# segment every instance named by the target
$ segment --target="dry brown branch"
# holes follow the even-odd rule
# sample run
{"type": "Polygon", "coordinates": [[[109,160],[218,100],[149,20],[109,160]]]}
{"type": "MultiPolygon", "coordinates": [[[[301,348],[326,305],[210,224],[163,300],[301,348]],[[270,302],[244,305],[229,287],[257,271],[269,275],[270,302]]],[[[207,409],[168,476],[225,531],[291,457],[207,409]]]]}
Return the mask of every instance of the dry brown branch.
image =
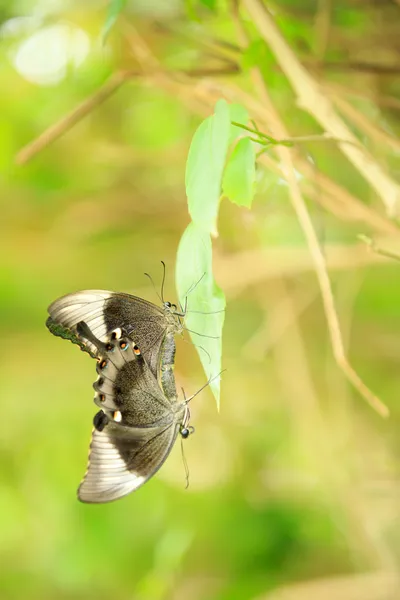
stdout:
{"type": "MultiPolygon", "coordinates": [[[[339,61],[331,61],[327,62],[324,62],[322,66],[325,69],[341,71],[349,71],[349,70],[367,73],[377,74],[382,76],[387,75],[396,75],[400,73],[400,68],[395,65],[387,65],[364,62],[352,61],[341,62],[339,61]]],[[[307,67],[308,62],[302,63],[307,67]]]]}
{"type": "MultiPolygon", "coordinates": [[[[225,291],[229,291],[231,296],[239,294],[250,286],[259,284],[278,277],[295,277],[301,274],[310,272],[315,269],[314,260],[307,247],[277,248],[248,250],[243,252],[225,256],[215,250],[215,276],[225,291]]],[[[354,245],[341,245],[328,244],[324,246],[324,252],[326,267],[331,271],[349,271],[375,265],[387,264],[389,260],[371,251],[362,243],[354,245]]]]}
{"type": "Polygon", "coordinates": [[[201,27],[192,24],[189,29],[185,23],[185,27],[180,26],[178,22],[156,22],[156,32],[164,32],[172,35],[176,38],[183,40],[188,45],[196,48],[197,50],[202,49],[206,52],[210,52],[217,56],[219,60],[226,60],[230,62],[236,61],[242,50],[231,41],[221,38],[217,38],[211,35],[201,27]]]}
{"type": "Polygon", "coordinates": [[[313,197],[317,202],[325,200],[334,214],[337,211],[346,215],[348,220],[357,221],[364,223],[378,232],[389,234],[398,234],[399,230],[396,224],[385,216],[380,214],[354,197],[349,191],[327,176],[319,171],[316,176],[314,167],[306,160],[296,154],[296,166],[307,179],[301,184],[308,196],[313,197]],[[317,177],[317,185],[311,186],[309,182],[317,177]],[[318,198],[322,191],[325,193],[325,198],[318,198]]]}
{"type": "Polygon", "coordinates": [[[34,140],[21,149],[16,156],[15,160],[17,164],[22,165],[27,163],[30,159],[52,143],[70,129],[118,90],[123,83],[138,73],[132,72],[120,72],[112,75],[105,84],[64,117],[47,129],[34,140]]]}
{"type": "Polygon", "coordinates": [[[369,246],[373,252],[380,255],[394,260],[398,262],[400,261],[400,254],[392,251],[388,249],[381,248],[376,242],[367,236],[363,235],[359,235],[358,238],[369,246]]]}
{"type": "Polygon", "coordinates": [[[295,316],[295,309],[292,296],[284,279],[278,277],[270,287],[266,300],[270,302],[270,310],[282,301],[286,312],[282,311],[275,316],[283,319],[283,323],[270,320],[270,330],[273,338],[277,337],[285,325],[289,320],[291,327],[287,334],[282,336],[278,343],[274,346],[273,355],[278,377],[280,381],[288,413],[295,424],[296,436],[304,452],[311,452],[309,459],[321,474],[326,474],[326,466],[329,462],[331,440],[325,435],[326,423],[321,413],[321,407],[311,371],[303,336],[300,330],[299,323],[295,316]],[[315,454],[315,446],[320,450],[315,454]],[[298,394],[301,389],[301,398],[298,394]]]}
{"type": "MultiPolygon", "coordinates": [[[[346,221],[363,223],[377,232],[397,235],[399,232],[397,225],[386,217],[361,202],[356,198],[346,189],[341,186],[319,171],[314,168],[312,164],[300,156],[296,149],[291,149],[296,162],[296,168],[304,175],[304,179],[299,183],[307,196],[323,206],[340,219],[346,221]]],[[[285,173],[280,164],[269,155],[265,154],[259,157],[259,162],[269,169],[279,174],[280,176],[285,177],[285,173]]]]}
{"type": "MultiPolygon", "coordinates": [[[[139,77],[144,74],[140,71],[127,71],[116,73],[110,77],[108,81],[80,104],[59,120],[48,128],[34,140],[22,148],[17,154],[15,158],[16,164],[23,165],[30,161],[32,158],[54,142],[116,92],[123,83],[135,77],[139,77]]],[[[237,74],[238,70],[237,66],[234,65],[217,68],[192,69],[181,72],[189,78],[193,77],[216,76],[237,74]]]]}
{"type": "Polygon", "coordinates": [[[331,97],[339,110],[361,130],[378,143],[382,143],[387,145],[395,151],[400,152],[400,141],[388,133],[372,122],[352,105],[342,97],[337,94],[332,94],[331,97]]]}
{"type": "MultiPolygon", "coordinates": [[[[357,269],[345,273],[340,279],[340,284],[336,289],[335,297],[336,303],[336,309],[340,317],[341,330],[344,348],[347,355],[349,349],[352,329],[355,318],[355,305],[358,298],[364,281],[368,271],[363,269],[357,269]]],[[[349,426],[349,422],[352,420],[353,406],[350,393],[351,390],[345,378],[341,377],[337,377],[337,368],[335,363],[328,354],[326,355],[325,364],[326,382],[329,398],[332,400],[330,404],[331,410],[330,416],[339,420],[339,429],[342,430],[349,426]],[[341,398],[341,403],[336,402],[336,398],[341,398]]]]}
{"type": "Polygon", "coordinates": [[[364,100],[367,99],[381,107],[394,109],[396,110],[400,110],[400,101],[398,98],[375,93],[364,86],[362,89],[358,88],[349,87],[349,85],[345,85],[330,81],[329,82],[325,81],[322,84],[324,90],[332,91],[341,95],[342,96],[348,96],[364,100]]]}
{"type": "MultiPolygon", "coordinates": [[[[357,143],[358,141],[334,110],[328,98],[322,93],[318,84],[302,65],[279,31],[270,15],[259,0],[243,0],[244,5],[252,18],[261,35],[274,53],[277,60],[296,93],[299,107],[308,112],[319,122],[322,127],[334,137],[357,143]]],[[[380,197],[389,215],[393,216],[400,212],[400,186],[388,176],[366,151],[349,144],[339,143],[340,148],[350,161],[380,197]]]]}
{"type": "MultiPolygon", "coordinates": [[[[335,359],[339,367],[347,378],[369,404],[382,416],[387,417],[389,413],[388,409],[376,395],[372,393],[349,363],[345,354],[338,316],[336,310],[331,286],[323,254],[305,203],[302,197],[295,173],[294,166],[290,150],[283,146],[277,146],[276,151],[284,165],[292,203],[304,233],[313,261],[320,289],[335,359]]],[[[262,102],[272,119],[271,124],[271,129],[274,136],[282,139],[289,136],[268,94],[261,74],[258,69],[252,69],[252,75],[255,85],[262,102]]],[[[245,4],[251,13],[254,21],[263,33],[264,29],[273,31],[272,40],[278,40],[278,47],[282,46],[284,53],[287,49],[290,60],[291,52],[280,37],[272,21],[273,29],[260,25],[264,23],[263,16],[269,21],[269,16],[264,12],[264,7],[254,0],[244,0],[245,4]]],[[[238,18],[237,20],[238,28],[242,43],[247,43],[247,36],[238,18]]],[[[298,64],[296,57],[293,54],[293,60],[298,64]]],[[[269,36],[264,35],[267,41],[269,36]]]]}
{"type": "Polygon", "coordinates": [[[291,326],[318,296],[318,287],[310,288],[308,285],[295,292],[289,297],[287,293],[282,297],[270,308],[265,308],[264,297],[264,292],[262,304],[260,303],[264,310],[264,319],[260,326],[257,330],[245,344],[242,350],[243,355],[251,356],[252,360],[264,360],[267,353],[278,343],[281,338],[291,326]]]}

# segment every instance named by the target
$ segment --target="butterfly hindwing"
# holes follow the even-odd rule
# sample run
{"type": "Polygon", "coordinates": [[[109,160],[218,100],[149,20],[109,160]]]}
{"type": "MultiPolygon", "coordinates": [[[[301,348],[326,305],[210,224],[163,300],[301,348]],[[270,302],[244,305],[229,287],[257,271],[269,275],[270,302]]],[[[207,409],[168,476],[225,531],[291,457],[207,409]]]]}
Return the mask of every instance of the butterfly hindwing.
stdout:
{"type": "Polygon", "coordinates": [[[78,490],[78,497],[82,502],[93,503],[103,503],[118,499],[135,490],[145,483],[163,464],[170,452],[178,433],[178,426],[175,422],[167,426],[142,428],[124,427],[110,421],[104,422],[106,418],[99,416],[100,430],[94,428],[90,445],[89,460],[86,474],[78,490]]]}
{"type": "Polygon", "coordinates": [[[175,412],[180,408],[175,396],[170,398],[166,397],[147,365],[139,347],[129,337],[117,337],[117,332],[113,333],[108,342],[102,342],[95,337],[87,325],[82,322],[77,324],[77,331],[82,339],[86,340],[94,346],[99,357],[97,366],[98,378],[93,386],[96,392],[94,401],[99,406],[117,422],[130,427],[168,424],[173,420],[175,412]]]}

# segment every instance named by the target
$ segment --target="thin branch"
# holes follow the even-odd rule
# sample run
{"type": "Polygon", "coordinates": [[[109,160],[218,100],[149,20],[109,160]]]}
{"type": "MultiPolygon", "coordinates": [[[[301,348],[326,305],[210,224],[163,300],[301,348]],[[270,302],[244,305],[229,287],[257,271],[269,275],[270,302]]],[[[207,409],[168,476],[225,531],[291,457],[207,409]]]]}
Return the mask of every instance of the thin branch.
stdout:
{"type": "MultiPolygon", "coordinates": [[[[313,257],[310,252],[308,247],[296,247],[272,248],[261,251],[257,249],[244,251],[227,256],[221,255],[216,249],[215,254],[215,274],[223,289],[229,292],[231,297],[236,296],[251,286],[259,285],[279,277],[297,277],[303,273],[309,273],[316,270],[313,257]]],[[[324,245],[324,257],[328,271],[350,271],[387,263],[387,259],[376,253],[369,252],[362,244],[345,245],[328,244],[324,245]]]]}
{"type": "Polygon", "coordinates": [[[261,306],[264,307],[264,317],[261,325],[241,349],[243,356],[251,356],[253,360],[264,360],[267,353],[271,351],[295,320],[298,320],[301,314],[306,310],[319,294],[318,288],[307,286],[307,289],[301,289],[294,293],[294,298],[285,293],[285,297],[280,297],[272,308],[265,306],[264,289],[263,292],[261,306]]]}
{"type": "MultiPolygon", "coordinates": [[[[305,136],[300,136],[282,139],[276,139],[262,132],[257,128],[253,129],[243,124],[232,121],[231,124],[254,134],[258,136],[261,140],[250,138],[253,141],[266,146],[271,145],[281,145],[289,147],[293,147],[295,143],[322,141],[331,141],[339,143],[345,143],[354,144],[354,142],[335,138],[328,133],[318,134],[313,134],[305,136]],[[262,141],[264,138],[266,142],[262,141]]],[[[359,143],[357,143],[357,147],[361,147],[359,143]]]]}
{"type": "Polygon", "coordinates": [[[400,152],[400,141],[392,135],[375,124],[358,110],[350,103],[338,94],[332,94],[332,99],[341,113],[345,115],[349,120],[353,122],[356,127],[362,131],[372,139],[379,143],[387,144],[394,151],[400,152]]]}
{"type": "Polygon", "coordinates": [[[367,99],[375,104],[384,108],[389,108],[395,110],[400,110],[400,99],[392,96],[383,96],[380,91],[376,94],[373,90],[364,87],[363,89],[350,87],[348,85],[324,81],[321,85],[323,86],[323,90],[328,90],[328,93],[332,91],[341,95],[342,96],[348,96],[356,98],[359,98],[364,101],[367,99]]]}
{"type": "Polygon", "coordinates": [[[340,71],[347,71],[352,70],[367,73],[372,73],[380,75],[398,75],[400,72],[400,67],[397,65],[387,65],[372,63],[357,61],[349,61],[345,62],[335,61],[324,61],[320,66],[325,69],[340,71]]]}
{"type": "Polygon", "coordinates": [[[371,249],[375,253],[380,255],[400,262],[400,254],[382,248],[376,244],[376,242],[367,236],[363,235],[358,235],[358,239],[362,241],[368,245],[371,249]]]}
{"type": "MultiPolygon", "coordinates": [[[[32,158],[54,142],[63,135],[105,101],[117,91],[123,83],[135,77],[143,76],[142,71],[127,71],[116,73],[110,77],[108,81],[80,104],[54,124],[49,127],[36,138],[21,149],[17,154],[15,158],[16,165],[23,165],[30,161],[32,158]]],[[[229,66],[210,68],[194,68],[177,72],[193,78],[208,76],[235,75],[240,72],[240,67],[233,64],[229,66]]]]}
{"type": "MultiPolygon", "coordinates": [[[[243,3],[264,40],[267,42],[296,94],[299,107],[311,114],[323,128],[336,138],[351,141],[357,144],[357,139],[334,110],[328,98],[321,93],[319,85],[306,70],[300,62],[281,34],[272,18],[260,0],[243,0],[243,3]]],[[[389,215],[393,216],[400,212],[400,186],[388,176],[366,151],[358,147],[349,144],[339,143],[339,147],[349,160],[363,176],[381,199],[389,215]]]]}
{"type": "Polygon", "coordinates": [[[15,162],[19,165],[25,164],[37,154],[56,140],[75,125],[118,90],[121,85],[126,81],[139,73],[126,71],[128,72],[119,72],[112,75],[105,84],[79,105],[65,116],[47,129],[34,140],[22,148],[16,155],[15,162]]]}

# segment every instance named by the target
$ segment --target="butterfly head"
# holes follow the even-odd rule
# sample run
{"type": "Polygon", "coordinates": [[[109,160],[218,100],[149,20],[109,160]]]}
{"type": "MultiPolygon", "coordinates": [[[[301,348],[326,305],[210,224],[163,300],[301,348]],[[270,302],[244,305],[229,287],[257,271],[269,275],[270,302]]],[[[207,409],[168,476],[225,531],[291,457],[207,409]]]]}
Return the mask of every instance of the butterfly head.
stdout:
{"type": "Polygon", "coordinates": [[[183,439],[187,439],[189,436],[195,432],[195,428],[194,427],[189,425],[190,419],[190,411],[188,406],[186,403],[185,410],[185,411],[182,422],[180,426],[179,432],[181,436],[183,439]]]}
{"type": "Polygon", "coordinates": [[[164,301],[163,304],[164,309],[164,313],[167,315],[172,315],[174,319],[177,317],[180,323],[180,317],[184,317],[186,313],[186,311],[183,306],[179,311],[177,305],[168,301],[164,301]]]}

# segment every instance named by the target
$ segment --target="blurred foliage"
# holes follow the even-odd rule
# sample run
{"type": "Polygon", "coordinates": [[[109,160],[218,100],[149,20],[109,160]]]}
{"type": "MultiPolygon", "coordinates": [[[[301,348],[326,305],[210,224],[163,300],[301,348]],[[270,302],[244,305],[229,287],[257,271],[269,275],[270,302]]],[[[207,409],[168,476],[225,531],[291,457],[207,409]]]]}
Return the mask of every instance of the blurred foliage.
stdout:
{"type": "MultiPolygon", "coordinates": [[[[46,306],[60,295],[80,289],[101,288],[128,291],[156,301],[144,271],[161,281],[160,259],[167,263],[166,297],[175,302],[174,267],[179,241],[190,220],[185,191],[185,166],[192,136],[202,120],[210,116],[218,98],[244,105],[252,120],[257,94],[249,69],[259,66],[273,103],[293,138],[322,132],[314,118],[297,107],[295,94],[244,6],[239,13],[250,39],[247,49],[240,40],[233,4],[226,1],[128,0],[103,43],[108,2],[10,0],[0,4],[0,110],[1,266],[0,320],[2,332],[1,395],[3,421],[0,461],[2,473],[0,547],[1,597],[5,599],[107,599],[240,600],[250,598],[396,600],[400,588],[399,453],[400,264],[379,257],[356,240],[359,233],[371,236],[383,246],[398,250],[398,221],[387,217],[381,200],[333,142],[309,141],[291,150],[313,224],[326,255],[346,347],[356,371],[392,411],[389,420],[380,419],[346,381],[334,361],[312,262],[290,200],[288,183],[274,168],[274,148],[265,155],[272,167],[257,162],[255,197],[250,210],[222,199],[213,251],[216,280],[227,297],[220,415],[207,389],[192,402],[192,421],[197,431],[184,446],[190,469],[190,488],[186,490],[179,443],[157,476],[136,493],[116,503],[102,506],[81,505],[74,493],[84,472],[94,406],[91,400],[94,363],[70,344],[54,338],[45,330],[46,306]],[[60,136],[22,164],[19,151],[123,72],[127,79],[72,127],[65,126],[60,136]]],[[[398,29],[400,10],[398,2],[289,0],[266,3],[283,37],[332,101],[360,142],[390,178],[399,179],[400,90],[398,29]]],[[[176,380],[189,396],[205,381],[194,347],[178,339],[176,380]]]]}

